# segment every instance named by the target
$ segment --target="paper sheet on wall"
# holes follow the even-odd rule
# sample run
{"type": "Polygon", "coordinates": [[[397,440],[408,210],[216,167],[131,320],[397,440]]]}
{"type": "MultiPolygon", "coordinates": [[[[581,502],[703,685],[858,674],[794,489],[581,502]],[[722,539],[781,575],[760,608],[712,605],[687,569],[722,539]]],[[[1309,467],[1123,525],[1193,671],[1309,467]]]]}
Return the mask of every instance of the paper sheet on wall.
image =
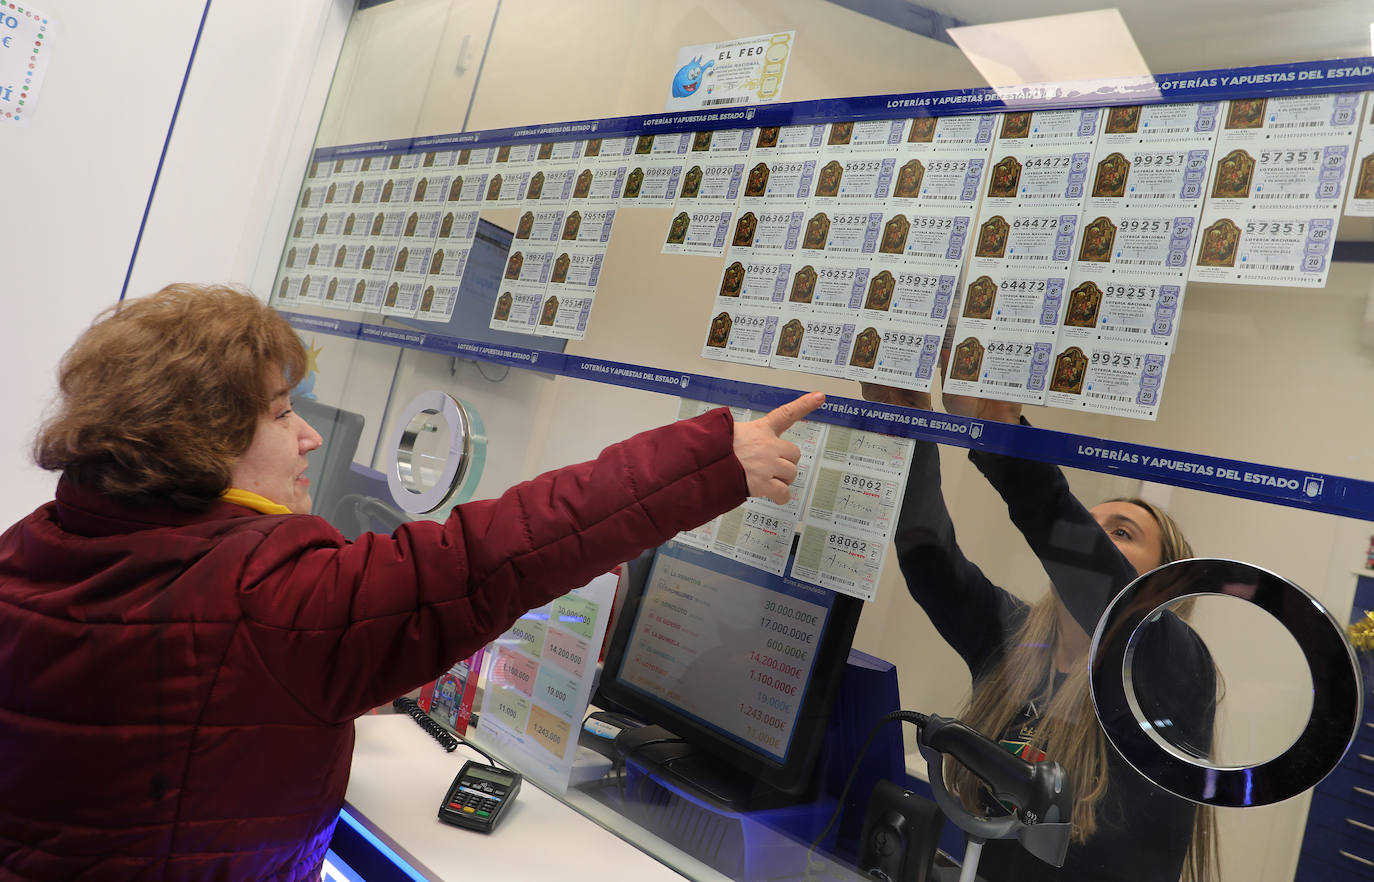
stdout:
{"type": "Polygon", "coordinates": [[[1116,107],[1105,110],[1091,169],[1083,214],[1083,232],[1064,295],[1065,300],[1045,402],[1058,407],[1150,419],[1156,418],[1177,333],[1191,257],[1196,247],[1198,225],[1219,122],[1220,103],[1205,103],[1116,107]]]}
{"type": "Polygon", "coordinates": [[[680,48],[667,91],[666,112],[712,107],[773,102],[781,100],[782,88],[795,39],[795,31],[788,31],[680,48]]]}
{"type": "Polygon", "coordinates": [[[601,274],[601,268],[610,240],[618,209],[604,204],[590,204],[572,208],[564,215],[559,211],[561,222],[553,232],[550,241],[556,246],[539,312],[539,321],[534,330],[536,334],[581,340],[585,337],[601,274]]]}
{"type": "Polygon", "coordinates": [[[1194,281],[1324,288],[1361,120],[1362,92],[1233,100],[1226,103],[1216,148],[1207,205],[1202,214],[1199,245],[1189,277],[1194,281]]]}
{"type": "Polygon", "coordinates": [[[618,571],[605,574],[540,608],[527,612],[487,648],[486,685],[477,729],[481,737],[501,746],[503,751],[523,758],[515,764],[526,774],[559,793],[566,791],[576,755],[578,733],[589,701],[598,653],[603,641],[618,582],[618,571]]]}
{"type": "Polygon", "coordinates": [[[702,355],[713,360],[781,368],[834,377],[926,390],[930,389],[993,136],[993,115],[966,117],[893,119],[758,129],[748,161],[744,187],[702,355]]]}
{"type": "Polygon", "coordinates": [[[866,600],[873,600],[892,539],[909,469],[914,444],[913,440],[829,425],[817,459],[799,542],[789,575],[794,578],[866,600]]]}
{"type": "Polygon", "coordinates": [[[300,301],[351,313],[379,313],[441,322],[450,319],[477,227],[483,172],[474,183],[473,176],[458,163],[458,151],[432,151],[423,153],[368,157],[311,163],[292,222],[274,297],[275,302],[300,301]]]}
{"type": "Polygon", "coordinates": [[[1079,232],[1088,175],[1100,125],[1100,109],[1003,113],[981,205],[952,344],[950,367],[943,388],[949,392],[1036,404],[1043,403],[1050,360],[1063,310],[1063,296],[1079,232]]]}
{"type": "Polygon", "coordinates": [[[51,45],[55,22],[51,17],[27,5],[0,4],[0,120],[20,125],[27,124],[35,109],[51,53],[51,45]]]}
{"type": "MultiPolygon", "coordinates": [[[[802,453],[788,503],[782,505],[754,496],[739,507],[694,530],[677,534],[678,541],[777,575],[783,575],[798,535],[802,536],[789,575],[797,580],[872,601],[891,541],[914,447],[910,440],[802,420],[782,436],[797,445],[802,453]]],[[[692,399],[680,399],[679,419],[692,418],[716,406],[692,399]]],[[[737,422],[762,417],[763,413],[741,408],[731,408],[737,422]]]]}
{"type": "Polygon", "coordinates": [[[978,236],[962,295],[946,389],[955,392],[1147,419],[1156,417],[1178,324],[1218,124],[1219,106],[1216,102],[1005,115],[981,212],[978,236]]]}
{"type": "Polygon", "coordinates": [[[689,145],[692,139],[692,133],[685,132],[672,134],[639,136],[636,140],[634,150],[627,163],[628,170],[621,194],[621,206],[628,207],[672,204],[676,199],[689,145]]]}

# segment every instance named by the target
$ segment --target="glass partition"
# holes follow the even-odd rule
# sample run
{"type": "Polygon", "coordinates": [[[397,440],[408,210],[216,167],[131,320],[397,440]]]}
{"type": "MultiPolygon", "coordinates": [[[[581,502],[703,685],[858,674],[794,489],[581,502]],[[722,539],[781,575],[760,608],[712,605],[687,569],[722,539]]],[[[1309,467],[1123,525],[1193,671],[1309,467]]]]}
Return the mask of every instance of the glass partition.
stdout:
{"type": "MultiPolygon", "coordinates": [[[[889,499],[881,574],[866,594],[853,647],[895,665],[902,709],[969,720],[999,719],[992,738],[1034,760],[1039,728],[1081,732],[1098,749],[1062,756],[1081,800],[1105,774],[1092,835],[1073,841],[1068,866],[1101,878],[1174,878],[1193,833],[1193,806],[1129,784],[1109,744],[1050,697],[1074,686],[1098,604],[1168,552],[1250,562],[1301,586],[1341,623],[1374,603],[1357,594],[1374,542],[1374,457],[1363,430],[1374,429],[1374,109],[1369,10],[1363,5],[1147,4],[1106,10],[1033,3],[1015,10],[977,3],[708,2],[393,0],[359,5],[346,38],[306,178],[277,207],[287,240],[263,242],[258,278],[313,350],[312,395],[364,421],[333,517],[347,533],[432,517],[689,412],[685,400],[760,411],[810,388],[831,396],[816,425],[906,438],[905,515],[889,499]],[[1018,636],[1023,604],[1046,610],[1050,650],[1034,657],[1040,681],[1020,684],[1026,747],[1006,711],[979,704],[970,665],[987,686],[1018,636]],[[408,511],[389,496],[395,437],[408,438],[417,483],[431,491],[449,445],[438,431],[472,425],[461,482],[435,512],[408,511]],[[1112,519],[1116,499],[1139,500],[1169,512],[1188,542],[1169,546],[1167,525],[1136,501],[1112,519]],[[951,556],[953,539],[987,582],[960,568],[931,570],[929,554],[951,556]],[[433,392],[450,396],[461,419],[408,405],[433,392]],[[958,617],[975,592],[1012,619],[958,617]],[[1145,563],[1123,571],[1112,548],[1146,545],[1145,563]],[[1064,500],[1054,467],[1092,516],[1064,500]],[[1167,817],[1141,833],[1123,825],[1167,817]]],[[[1197,691],[1217,761],[1233,767],[1268,761],[1294,742],[1311,708],[1311,676],[1283,628],[1223,601],[1167,612],[1205,637],[1206,651],[1191,658],[1216,670],[1197,691]]],[[[1322,788],[1270,806],[1212,809],[1219,879],[1347,878],[1370,871],[1374,801],[1337,772],[1328,804],[1322,788]]],[[[735,861],[660,826],[615,790],[568,787],[566,801],[693,878],[803,878],[807,848],[826,820],[782,823],[777,866],[735,861]]],[[[826,837],[811,878],[842,878],[875,865],[860,833],[875,791],[870,780],[826,837]]],[[[989,880],[1050,869],[1013,842],[989,844],[981,866],[989,880]]],[[[929,776],[912,725],[903,734],[912,779],[929,776]]],[[[847,768],[816,798],[832,809],[847,768]]],[[[963,839],[950,825],[942,846],[958,861],[963,839]]]]}

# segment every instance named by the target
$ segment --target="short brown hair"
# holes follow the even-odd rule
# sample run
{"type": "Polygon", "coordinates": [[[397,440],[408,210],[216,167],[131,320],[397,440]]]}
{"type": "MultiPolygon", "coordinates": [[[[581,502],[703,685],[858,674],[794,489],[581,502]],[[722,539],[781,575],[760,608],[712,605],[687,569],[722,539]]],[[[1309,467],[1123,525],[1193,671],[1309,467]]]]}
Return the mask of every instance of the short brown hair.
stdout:
{"type": "Polygon", "coordinates": [[[150,296],[121,303],[102,313],[64,356],[59,368],[57,409],[40,430],[34,446],[34,460],[45,470],[63,470],[73,479],[115,497],[162,497],[190,510],[204,510],[229,487],[232,465],[250,447],[259,417],[279,393],[283,374],[289,389],[305,375],[306,352],[298,336],[282,316],[249,293],[229,287],[173,284],[150,296]]]}

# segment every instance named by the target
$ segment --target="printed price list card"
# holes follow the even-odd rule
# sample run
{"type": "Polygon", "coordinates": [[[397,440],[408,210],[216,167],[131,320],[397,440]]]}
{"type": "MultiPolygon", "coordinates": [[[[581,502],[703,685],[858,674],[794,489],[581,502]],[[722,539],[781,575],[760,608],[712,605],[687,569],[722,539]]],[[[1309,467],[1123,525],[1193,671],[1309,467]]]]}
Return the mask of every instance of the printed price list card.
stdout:
{"type": "Polygon", "coordinates": [[[525,758],[521,769],[560,792],[567,787],[575,757],[576,734],[588,705],[597,653],[603,639],[618,580],[618,572],[603,575],[542,607],[527,612],[491,644],[479,731],[525,758]]]}

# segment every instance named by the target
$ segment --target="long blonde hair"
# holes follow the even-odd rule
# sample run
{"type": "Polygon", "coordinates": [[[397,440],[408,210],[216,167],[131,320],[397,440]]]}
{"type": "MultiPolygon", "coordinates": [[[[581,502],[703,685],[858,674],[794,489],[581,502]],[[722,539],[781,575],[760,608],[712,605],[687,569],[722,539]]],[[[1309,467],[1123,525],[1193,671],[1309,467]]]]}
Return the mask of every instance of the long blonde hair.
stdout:
{"type": "MultiPolygon", "coordinates": [[[[1075,799],[1071,818],[1074,842],[1083,843],[1098,830],[1098,803],[1108,790],[1108,746],[1091,702],[1089,659],[1086,653],[1076,660],[1057,689],[1052,688],[1057,670],[1055,660],[1060,638],[1058,601],[1051,591],[1045,597],[1029,607],[1025,619],[993,669],[975,679],[969,703],[961,718],[970,726],[996,739],[1032,701],[1037,705],[1039,721],[1034,731],[1026,733],[1029,744],[1063,765],[1073,783],[1075,799]]],[[[1205,882],[1219,876],[1215,816],[1210,807],[1197,807],[1183,878],[1192,882],[1205,882]]],[[[1161,564],[1192,557],[1194,552],[1176,521],[1160,507],[1137,497],[1108,500],[1136,505],[1148,512],[1161,529],[1161,564]]],[[[948,759],[944,772],[946,784],[971,810],[978,811],[979,780],[963,765],[948,759]]]]}

